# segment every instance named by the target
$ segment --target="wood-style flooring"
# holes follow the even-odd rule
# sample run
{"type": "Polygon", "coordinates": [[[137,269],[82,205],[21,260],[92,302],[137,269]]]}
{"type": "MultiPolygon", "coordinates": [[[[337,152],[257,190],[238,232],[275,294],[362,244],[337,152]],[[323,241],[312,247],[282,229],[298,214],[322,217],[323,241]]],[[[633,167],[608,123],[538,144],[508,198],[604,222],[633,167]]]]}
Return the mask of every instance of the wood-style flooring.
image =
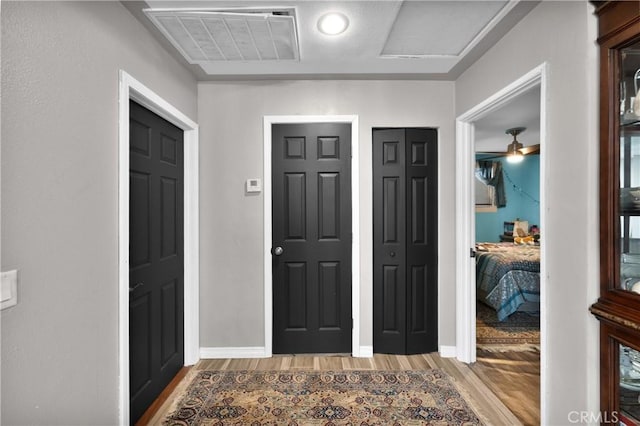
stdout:
{"type": "Polygon", "coordinates": [[[540,425],[540,355],[538,351],[510,352],[489,351],[477,350],[477,362],[470,366],[472,371],[479,377],[518,418],[524,425],[540,425]]]}
{"type": "MultiPolygon", "coordinates": [[[[480,360],[472,367],[451,358],[442,358],[436,353],[430,354],[405,356],[383,355],[376,354],[373,358],[353,358],[349,356],[275,356],[271,358],[255,359],[224,359],[202,360],[195,365],[177,385],[173,391],[154,413],[148,413],[143,424],[161,424],[166,415],[171,412],[175,404],[179,400],[187,385],[191,376],[198,370],[275,370],[279,371],[298,370],[336,371],[347,370],[402,370],[439,368],[446,372],[454,381],[463,397],[486,424],[497,425],[518,425],[523,424],[502,401],[494,393],[492,384],[484,381],[498,380],[495,386],[496,390],[505,385],[504,380],[510,380],[495,374],[492,366],[501,365],[496,361],[489,361],[485,366],[485,359],[480,360]]],[[[531,405],[533,394],[524,395],[518,402],[522,405],[531,405]]],[[[518,384],[523,382],[518,378],[518,384]]]]}

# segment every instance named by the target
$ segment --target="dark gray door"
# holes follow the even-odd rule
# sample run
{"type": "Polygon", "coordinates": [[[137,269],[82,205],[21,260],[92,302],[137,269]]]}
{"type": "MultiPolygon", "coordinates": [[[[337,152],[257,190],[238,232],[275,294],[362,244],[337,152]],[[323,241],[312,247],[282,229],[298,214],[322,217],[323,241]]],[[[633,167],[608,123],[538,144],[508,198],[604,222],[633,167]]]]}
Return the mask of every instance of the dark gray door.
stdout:
{"type": "Polygon", "coordinates": [[[129,306],[130,322],[129,336],[130,352],[130,417],[133,425],[183,366],[183,285],[183,131],[165,120],[132,101],[130,105],[130,298],[129,306]]]}
{"type": "Polygon", "coordinates": [[[380,353],[406,354],[431,352],[437,350],[437,131],[433,129],[373,129],[373,151],[374,291],[374,351],[380,353]]]}
{"type": "Polygon", "coordinates": [[[273,353],[351,353],[351,237],[351,124],[325,123],[306,124],[275,124],[272,128],[272,194],[273,319],[273,353]]]}

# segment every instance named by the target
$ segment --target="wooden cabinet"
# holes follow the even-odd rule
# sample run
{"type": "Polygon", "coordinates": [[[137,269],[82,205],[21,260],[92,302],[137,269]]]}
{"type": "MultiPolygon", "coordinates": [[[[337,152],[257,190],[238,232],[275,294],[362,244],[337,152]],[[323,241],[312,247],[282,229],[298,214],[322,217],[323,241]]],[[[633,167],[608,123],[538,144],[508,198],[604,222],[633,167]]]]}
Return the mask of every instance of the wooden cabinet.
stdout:
{"type": "Polygon", "coordinates": [[[590,309],[600,322],[600,357],[601,407],[603,423],[640,424],[640,1],[594,2],[599,21],[600,73],[600,298],[590,309]]]}

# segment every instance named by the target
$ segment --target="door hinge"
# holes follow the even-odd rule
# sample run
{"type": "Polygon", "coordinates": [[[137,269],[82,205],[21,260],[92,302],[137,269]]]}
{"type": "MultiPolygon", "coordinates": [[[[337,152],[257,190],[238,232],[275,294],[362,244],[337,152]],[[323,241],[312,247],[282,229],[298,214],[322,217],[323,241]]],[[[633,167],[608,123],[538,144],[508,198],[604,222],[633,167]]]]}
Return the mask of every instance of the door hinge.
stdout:
{"type": "Polygon", "coordinates": [[[473,248],[471,248],[470,251],[470,256],[471,258],[475,258],[476,256],[476,250],[473,248]]]}

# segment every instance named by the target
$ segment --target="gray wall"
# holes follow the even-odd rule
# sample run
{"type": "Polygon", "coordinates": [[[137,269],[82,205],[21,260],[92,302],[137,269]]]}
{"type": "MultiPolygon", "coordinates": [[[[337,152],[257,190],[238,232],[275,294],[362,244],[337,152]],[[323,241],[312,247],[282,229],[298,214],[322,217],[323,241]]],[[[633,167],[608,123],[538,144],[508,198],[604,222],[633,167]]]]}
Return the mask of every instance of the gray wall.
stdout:
{"type": "Polygon", "coordinates": [[[361,345],[372,346],[372,233],[371,132],[373,127],[431,126],[439,128],[440,238],[439,247],[440,301],[440,344],[455,346],[454,229],[454,87],[452,82],[397,81],[285,81],[277,82],[201,83],[198,87],[198,105],[200,129],[201,277],[201,346],[218,348],[233,347],[264,347],[263,197],[245,195],[243,186],[246,178],[263,177],[263,139],[262,120],[265,115],[307,115],[358,114],[360,122],[360,152],[361,300],[361,345]]]}
{"type": "Polygon", "coordinates": [[[244,179],[262,176],[262,116],[280,114],[356,114],[360,115],[362,330],[362,345],[371,345],[371,128],[379,126],[439,126],[440,200],[440,345],[455,345],[454,172],[454,118],[544,61],[549,63],[548,143],[542,179],[546,182],[547,222],[543,230],[547,251],[548,304],[544,368],[548,377],[546,422],[563,425],[570,410],[597,409],[597,325],[586,310],[596,297],[598,276],[596,73],[594,20],[587,2],[543,2],[455,83],[408,81],[328,81],[204,83],[197,86],[191,75],[161,48],[119,2],[15,3],[2,1],[2,131],[1,164],[2,270],[18,268],[20,304],[2,313],[2,423],[7,424],[114,424],[117,420],[117,332],[117,105],[118,69],[123,68],[201,124],[201,294],[201,347],[263,346],[262,196],[245,196],[244,179]]]}
{"type": "Polygon", "coordinates": [[[544,1],[538,6],[506,36],[456,81],[456,114],[461,114],[542,63],[547,61],[549,70],[547,114],[547,145],[543,147],[542,179],[545,185],[546,221],[541,230],[546,252],[547,281],[546,312],[547,326],[543,331],[543,351],[542,367],[548,379],[548,386],[543,397],[547,403],[543,424],[567,424],[569,411],[589,410],[598,413],[598,336],[597,321],[588,313],[588,308],[597,298],[599,276],[598,261],[598,207],[597,74],[596,21],[587,2],[544,1]]]}
{"type": "Polygon", "coordinates": [[[2,424],[115,424],[118,420],[118,278],[117,274],[118,104],[118,70],[123,69],[158,93],[193,119],[197,118],[196,85],[194,78],[163,49],[119,2],[15,3],[2,1],[2,176],[2,270],[17,268],[19,272],[19,305],[2,312],[2,372],[2,424]]]}

